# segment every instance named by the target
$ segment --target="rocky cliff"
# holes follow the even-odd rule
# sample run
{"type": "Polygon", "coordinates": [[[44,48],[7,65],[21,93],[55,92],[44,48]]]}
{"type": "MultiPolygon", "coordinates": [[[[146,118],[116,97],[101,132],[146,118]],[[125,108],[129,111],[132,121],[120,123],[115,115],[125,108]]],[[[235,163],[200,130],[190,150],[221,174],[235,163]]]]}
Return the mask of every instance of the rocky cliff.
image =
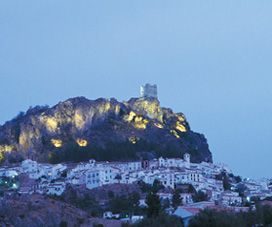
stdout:
{"type": "Polygon", "coordinates": [[[82,161],[92,158],[99,160],[135,160],[143,158],[148,159],[161,156],[168,157],[181,157],[186,152],[191,154],[191,159],[194,163],[203,161],[212,162],[212,156],[204,135],[192,131],[185,117],[182,113],[175,113],[170,109],[161,107],[158,100],[149,98],[145,99],[141,98],[133,98],[126,102],[119,102],[115,99],[105,99],[89,100],[83,97],[77,97],[62,102],[52,107],[42,107],[38,106],[30,109],[25,113],[20,113],[17,117],[0,127],[0,160],[5,161],[14,162],[22,159],[29,158],[42,162],[82,161]]]}

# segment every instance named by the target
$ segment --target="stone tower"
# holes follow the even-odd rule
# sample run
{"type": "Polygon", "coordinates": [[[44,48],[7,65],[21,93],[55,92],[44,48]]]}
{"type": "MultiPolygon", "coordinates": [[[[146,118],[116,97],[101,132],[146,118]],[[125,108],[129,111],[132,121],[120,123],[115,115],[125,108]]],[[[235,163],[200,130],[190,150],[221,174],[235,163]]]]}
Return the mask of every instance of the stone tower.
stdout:
{"type": "Polygon", "coordinates": [[[190,154],[186,153],[185,153],[183,157],[184,161],[188,163],[190,163],[190,154]]]}
{"type": "Polygon", "coordinates": [[[186,153],[183,155],[183,159],[185,163],[184,167],[185,165],[185,168],[190,168],[190,154],[186,153]]]}
{"type": "Polygon", "coordinates": [[[143,84],[140,88],[140,97],[143,98],[156,98],[156,99],[158,98],[157,85],[145,84],[144,86],[143,84]]]}

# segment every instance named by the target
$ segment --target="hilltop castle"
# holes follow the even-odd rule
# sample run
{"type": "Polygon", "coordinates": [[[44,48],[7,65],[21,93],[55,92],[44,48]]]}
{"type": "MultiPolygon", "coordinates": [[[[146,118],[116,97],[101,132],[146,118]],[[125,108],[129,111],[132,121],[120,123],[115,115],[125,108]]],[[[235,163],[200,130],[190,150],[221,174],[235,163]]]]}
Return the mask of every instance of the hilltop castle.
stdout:
{"type": "Polygon", "coordinates": [[[155,84],[156,85],[152,85],[148,83],[146,84],[141,86],[140,89],[140,97],[143,98],[156,98],[156,99],[158,98],[157,85],[155,84]]]}

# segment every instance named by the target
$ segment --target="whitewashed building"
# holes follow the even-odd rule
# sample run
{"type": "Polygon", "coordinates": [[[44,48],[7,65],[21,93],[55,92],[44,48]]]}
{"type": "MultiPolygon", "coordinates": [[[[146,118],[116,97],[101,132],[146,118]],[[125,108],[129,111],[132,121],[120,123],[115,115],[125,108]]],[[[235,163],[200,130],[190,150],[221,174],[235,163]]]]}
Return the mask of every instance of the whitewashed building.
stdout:
{"type": "Polygon", "coordinates": [[[219,202],[221,205],[230,206],[238,206],[242,204],[242,197],[239,196],[239,193],[231,191],[224,191],[223,193],[222,191],[219,202]]]}
{"type": "Polygon", "coordinates": [[[49,195],[56,195],[58,196],[62,195],[62,194],[65,190],[66,186],[65,182],[56,182],[54,183],[50,183],[47,187],[47,192],[45,192],[49,195]]]}
{"type": "Polygon", "coordinates": [[[92,169],[87,171],[86,170],[85,179],[86,186],[89,190],[90,189],[101,186],[107,184],[112,184],[117,182],[115,178],[117,176],[118,172],[118,170],[109,166],[106,166],[102,168],[101,167],[92,169]]]}
{"type": "Polygon", "coordinates": [[[175,158],[164,158],[160,157],[158,161],[159,163],[159,167],[170,168],[190,168],[190,155],[187,153],[185,153],[183,159],[175,158]]]}
{"type": "Polygon", "coordinates": [[[141,161],[135,161],[133,162],[114,162],[107,164],[110,166],[118,169],[122,172],[130,172],[141,171],[142,169],[142,165],[141,161]]]}
{"type": "Polygon", "coordinates": [[[0,169],[0,177],[5,177],[14,178],[18,176],[18,172],[16,170],[8,169],[0,169]]]}

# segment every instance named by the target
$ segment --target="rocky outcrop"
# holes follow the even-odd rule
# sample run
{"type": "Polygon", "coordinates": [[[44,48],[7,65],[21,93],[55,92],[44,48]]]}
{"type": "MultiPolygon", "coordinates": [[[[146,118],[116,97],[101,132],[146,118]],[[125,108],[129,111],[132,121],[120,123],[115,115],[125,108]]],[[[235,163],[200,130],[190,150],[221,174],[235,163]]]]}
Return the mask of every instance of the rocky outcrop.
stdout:
{"type": "Polygon", "coordinates": [[[29,109],[26,113],[22,113],[12,120],[0,127],[0,160],[16,161],[21,159],[30,158],[43,162],[52,161],[52,162],[69,161],[79,161],[90,158],[94,158],[100,160],[122,160],[146,158],[152,158],[161,156],[170,157],[181,157],[186,152],[191,154],[191,158],[193,162],[199,162],[203,161],[212,162],[212,156],[204,135],[191,131],[189,124],[182,113],[175,113],[170,109],[162,108],[158,100],[149,98],[145,99],[141,98],[133,98],[126,102],[119,102],[115,99],[105,99],[89,100],[83,97],[77,97],[62,102],[52,107],[37,107],[29,109]]]}

